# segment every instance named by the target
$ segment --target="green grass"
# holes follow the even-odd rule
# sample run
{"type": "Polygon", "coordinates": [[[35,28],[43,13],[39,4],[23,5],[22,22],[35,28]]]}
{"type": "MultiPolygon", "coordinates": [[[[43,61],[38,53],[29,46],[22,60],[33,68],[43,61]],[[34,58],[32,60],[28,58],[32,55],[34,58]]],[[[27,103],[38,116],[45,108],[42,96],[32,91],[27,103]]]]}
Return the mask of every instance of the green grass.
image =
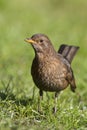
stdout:
{"type": "Polygon", "coordinates": [[[11,0],[7,1],[3,0],[0,0],[0,130],[35,130],[39,129],[46,130],[87,130],[87,71],[87,57],[86,59],[87,51],[87,1],[85,0],[44,0],[39,0],[35,1],[29,0],[17,0],[13,1],[11,0]],[[42,102],[43,111],[43,115],[39,114],[37,110],[38,89],[34,85],[30,72],[31,65],[34,55],[32,47],[24,42],[24,38],[32,36],[30,35],[41,32],[47,34],[53,43],[56,50],[57,50],[61,43],[67,43],[67,44],[80,46],[80,49],[77,54],[74,60],[73,59],[72,67],[74,71],[76,80],[77,88],[77,93],[75,94],[72,93],[69,88],[68,88],[59,95],[58,104],[57,103],[58,110],[55,116],[52,112],[53,102],[53,93],[49,93],[49,105],[48,102],[48,98],[46,93],[44,93],[44,99],[42,102]],[[78,92],[81,96],[79,99],[78,92]]]}

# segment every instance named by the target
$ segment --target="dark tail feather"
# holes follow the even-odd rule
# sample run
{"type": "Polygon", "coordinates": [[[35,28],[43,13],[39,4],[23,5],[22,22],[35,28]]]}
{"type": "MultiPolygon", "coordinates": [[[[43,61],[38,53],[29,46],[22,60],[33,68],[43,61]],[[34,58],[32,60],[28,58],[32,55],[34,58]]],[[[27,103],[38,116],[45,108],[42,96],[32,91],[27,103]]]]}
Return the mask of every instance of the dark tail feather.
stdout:
{"type": "Polygon", "coordinates": [[[61,45],[58,51],[58,53],[60,53],[63,57],[69,61],[69,63],[71,63],[76,53],[79,48],[78,46],[71,46],[63,44],[64,45],[61,45]]]}

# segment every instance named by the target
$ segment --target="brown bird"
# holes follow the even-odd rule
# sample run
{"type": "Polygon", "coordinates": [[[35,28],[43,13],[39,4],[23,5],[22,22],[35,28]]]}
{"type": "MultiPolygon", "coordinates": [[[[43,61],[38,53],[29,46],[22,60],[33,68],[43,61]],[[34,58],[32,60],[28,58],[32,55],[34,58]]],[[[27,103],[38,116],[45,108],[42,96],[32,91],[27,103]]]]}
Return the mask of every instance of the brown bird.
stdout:
{"type": "Polygon", "coordinates": [[[31,70],[31,74],[33,78],[33,80],[35,84],[39,89],[40,99],[39,97],[38,111],[40,111],[41,110],[40,101],[42,99],[43,95],[43,91],[46,91],[55,92],[55,101],[54,112],[58,111],[57,110],[56,106],[58,94],[63,90],[64,90],[69,84],[72,91],[75,92],[76,87],[75,80],[73,72],[71,68],[71,64],[72,60],[76,53],[79,48],[80,47],[74,46],[65,45],[61,45],[58,51],[59,52],[56,52],[51,42],[47,36],[43,34],[35,34],[30,38],[26,38],[25,41],[31,44],[35,52],[35,57],[32,64],[31,70]]]}

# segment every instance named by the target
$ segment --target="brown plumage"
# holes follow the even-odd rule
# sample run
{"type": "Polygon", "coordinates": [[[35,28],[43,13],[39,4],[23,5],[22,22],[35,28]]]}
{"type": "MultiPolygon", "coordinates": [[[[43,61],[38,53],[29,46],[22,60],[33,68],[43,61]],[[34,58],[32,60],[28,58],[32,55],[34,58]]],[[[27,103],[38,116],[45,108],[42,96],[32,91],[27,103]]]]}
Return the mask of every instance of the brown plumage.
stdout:
{"type": "Polygon", "coordinates": [[[56,52],[51,42],[47,36],[43,34],[36,34],[29,38],[25,39],[25,41],[31,43],[32,46],[35,52],[35,57],[32,64],[31,72],[33,80],[36,86],[39,88],[40,92],[40,96],[38,108],[39,112],[40,110],[40,99],[41,99],[43,95],[43,91],[46,91],[55,92],[55,103],[54,112],[56,112],[56,105],[58,93],[68,87],[69,83],[71,88],[71,89],[74,93],[76,87],[75,80],[72,69],[70,63],[71,65],[72,60],[76,53],[79,47],[66,45],[61,45],[58,52],[56,52]]]}

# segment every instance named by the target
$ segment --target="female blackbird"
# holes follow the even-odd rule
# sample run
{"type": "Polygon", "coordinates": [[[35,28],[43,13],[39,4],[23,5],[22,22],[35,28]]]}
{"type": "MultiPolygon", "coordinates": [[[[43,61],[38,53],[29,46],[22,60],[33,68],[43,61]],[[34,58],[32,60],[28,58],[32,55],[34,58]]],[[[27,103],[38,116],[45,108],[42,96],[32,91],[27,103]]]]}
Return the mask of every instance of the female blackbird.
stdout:
{"type": "Polygon", "coordinates": [[[57,109],[56,106],[58,93],[62,90],[64,90],[70,84],[71,89],[74,93],[76,87],[74,75],[70,65],[72,60],[75,55],[75,54],[79,48],[80,47],[65,45],[61,45],[59,50],[60,51],[56,52],[51,42],[47,36],[43,34],[35,34],[30,38],[26,38],[25,41],[31,44],[35,52],[35,57],[32,64],[31,70],[31,74],[33,78],[33,80],[35,84],[39,89],[40,91],[39,90],[40,95],[38,107],[38,111],[40,111],[40,100],[42,99],[43,95],[43,91],[46,91],[55,92],[55,102],[54,111],[55,113],[57,109]]]}

